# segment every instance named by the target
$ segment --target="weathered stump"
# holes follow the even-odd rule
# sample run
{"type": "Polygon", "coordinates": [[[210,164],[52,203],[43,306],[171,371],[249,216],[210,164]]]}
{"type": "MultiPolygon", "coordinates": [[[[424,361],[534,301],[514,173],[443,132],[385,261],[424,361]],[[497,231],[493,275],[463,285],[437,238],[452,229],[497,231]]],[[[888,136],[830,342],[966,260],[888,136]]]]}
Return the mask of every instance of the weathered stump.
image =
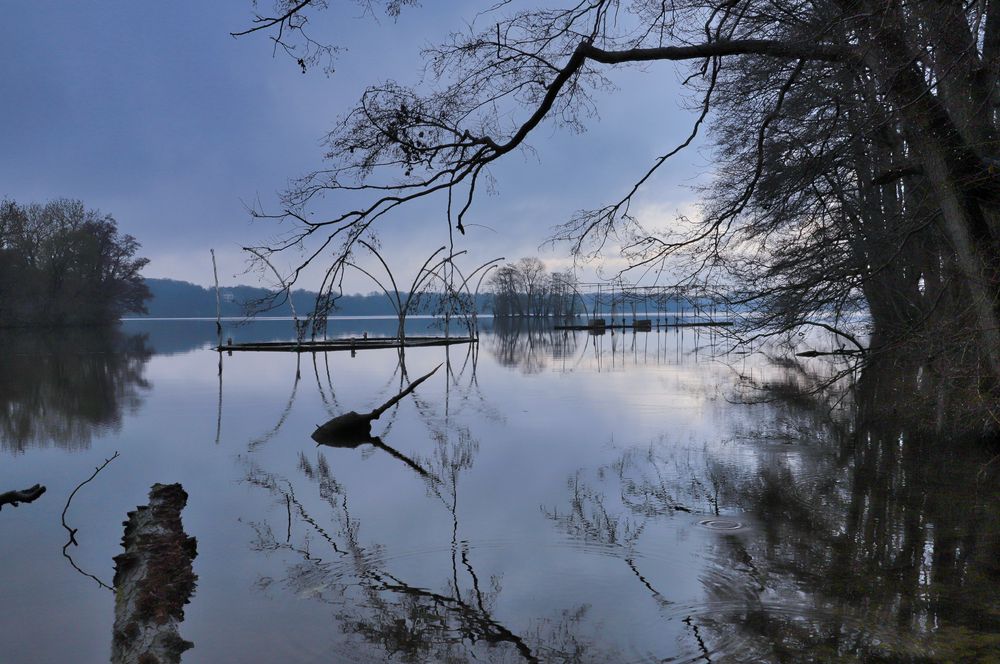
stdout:
{"type": "Polygon", "coordinates": [[[194,645],[180,636],[179,627],[184,618],[184,607],[194,590],[197,578],[193,571],[192,562],[196,555],[196,539],[184,533],[180,515],[188,497],[180,484],[154,484],[150,490],[148,506],[141,506],[128,514],[122,542],[125,552],[114,557],[115,614],[111,661],[115,664],[174,664],[180,662],[182,653],[194,645]]]}

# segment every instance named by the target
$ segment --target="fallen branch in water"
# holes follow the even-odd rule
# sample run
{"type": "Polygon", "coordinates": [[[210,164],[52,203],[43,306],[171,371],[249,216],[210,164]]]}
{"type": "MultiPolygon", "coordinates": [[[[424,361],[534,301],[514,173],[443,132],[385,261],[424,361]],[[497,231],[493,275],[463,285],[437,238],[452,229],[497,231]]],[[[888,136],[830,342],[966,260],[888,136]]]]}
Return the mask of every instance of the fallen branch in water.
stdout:
{"type": "Polygon", "coordinates": [[[75,536],[79,529],[69,527],[65,518],[73,498],[78,491],[86,484],[93,480],[108,464],[119,456],[119,452],[115,451],[113,455],[109,458],[105,459],[101,465],[97,467],[92,475],[82,482],[73,490],[69,496],[62,512],[61,519],[62,526],[66,529],[69,534],[69,539],[63,547],[62,552],[63,556],[67,558],[74,569],[97,582],[101,587],[113,592],[113,588],[94,575],[82,570],[75,562],[69,554],[67,550],[70,545],[79,546],[75,536]]]}
{"type": "Polygon", "coordinates": [[[371,423],[387,410],[401,400],[423,382],[432,376],[442,365],[438,364],[433,370],[414,381],[406,388],[379,407],[368,413],[359,414],[354,410],[334,418],[322,425],[318,426],[311,438],[319,444],[331,444],[351,442],[371,442],[371,423]]]}
{"type": "Polygon", "coordinates": [[[4,493],[0,493],[0,510],[4,505],[9,504],[16,508],[21,503],[31,503],[45,493],[46,487],[39,484],[36,484],[27,489],[8,491],[4,493]]]}

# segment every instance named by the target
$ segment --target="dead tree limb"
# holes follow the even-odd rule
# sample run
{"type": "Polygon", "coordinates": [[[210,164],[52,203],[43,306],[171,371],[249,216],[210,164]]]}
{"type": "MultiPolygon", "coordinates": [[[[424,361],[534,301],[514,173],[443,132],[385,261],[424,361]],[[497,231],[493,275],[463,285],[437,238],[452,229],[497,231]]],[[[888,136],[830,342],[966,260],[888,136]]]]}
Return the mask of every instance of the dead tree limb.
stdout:
{"type": "Polygon", "coordinates": [[[0,493],[0,510],[4,505],[9,504],[16,508],[21,503],[31,503],[45,493],[46,487],[39,484],[36,484],[27,489],[8,491],[4,493],[0,493]]]}
{"type": "Polygon", "coordinates": [[[61,515],[61,520],[62,526],[66,529],[69,534],[69,539],[62,549],[62,554],[79,573],[92,579],[101,587],[113,592],[113,588],[94,575],[85,571],[78,566],[68,552],[69,545],[79,546],[75,536],[79,529],[69,527],[65,518],[73,498],[80,489],[86,484],[93,480],[108,464],[119,456],[119,452],[115,451],[111,457],[104,460],[102,464],[96,468],[93,474],[78,485],[71,493],[68,498],[61,515]]]}
{"type": "Polygon", "coordinates": [[[353,441],[366,442],[371,441],[371,423],[383,413],[401,400],[423,382],[432,376],[442,365],[438,364],[433,370],[414,381],[406,388],[379,407],[368,413],[360,414],[354,411],[343,414],[332,419],[317,428],[312,435],[313,440],[320,444],[329,444],[349,442],[353,441]]]}

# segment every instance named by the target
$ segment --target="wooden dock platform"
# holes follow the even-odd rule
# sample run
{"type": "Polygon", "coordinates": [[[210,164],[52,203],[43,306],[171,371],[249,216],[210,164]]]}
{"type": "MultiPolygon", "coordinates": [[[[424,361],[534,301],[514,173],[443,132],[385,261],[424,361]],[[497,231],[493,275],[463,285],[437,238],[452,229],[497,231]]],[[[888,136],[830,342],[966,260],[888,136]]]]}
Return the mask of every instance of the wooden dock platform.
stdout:
{"type": "Polygon", "coordinates": [[[229,342],[216,347],[217,351],[232,352],[236,351],[249,352],[295,352],[300,353],[342,351],[354,351],[376,349],[422,347],[474,343],[479,342],[477,337],[458,336],[444,337],[408,336],[401,340],[397,337],[358,337],[296,342],[292,341],[272,342],[253,342],[237,343],[229,342]]]}
{"type": "Polygon", "coordinates": [[[721,327],[734,325],[731,321],[678,322],[672,323],[654,323],[648,320],[637,320],[631,323],[608,324],[598,318],[599,323],[560,325],[554,325],[555,330],[569,330],[599,332],[616,329],[621,330],[631,329],[637,331],[649,332],[654,328],[658,329],[663,328],[712,327],[721,327]]]}

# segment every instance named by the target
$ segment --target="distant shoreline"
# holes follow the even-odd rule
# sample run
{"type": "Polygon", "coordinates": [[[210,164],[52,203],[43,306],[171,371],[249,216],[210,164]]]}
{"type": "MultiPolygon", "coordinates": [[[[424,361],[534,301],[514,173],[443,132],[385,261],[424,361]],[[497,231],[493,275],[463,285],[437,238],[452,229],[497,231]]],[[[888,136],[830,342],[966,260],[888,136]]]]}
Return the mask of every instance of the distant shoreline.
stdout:
{"type": "MultiPolygon", "coordinates": [[[[119,322],[144,321],[216,321],[217,317],[198,316],[180,317],[130,316],[120,318],[119,322]]],[[[292,316],[256,316],[252,317],[230,316],[222,316],[219,320],[227,322],[278,321],[294,321],[292,316]]],[[[398,320],[397,316],[384,314],[360,315],[348,315],[328,315],[326,320],[398,320]]],[[[406,316],[407,320],[421,320],[441,319],[445,317],[426,314],[412,314],[406,316]]],[[[493,318],[493,314],[477,314],[477,318],[493,318]]],[[[457,320],[461,317],[455,316],[452,320],[457,320]]],[[[304,316],[298,320],[307,320],[304,316]]]]}

